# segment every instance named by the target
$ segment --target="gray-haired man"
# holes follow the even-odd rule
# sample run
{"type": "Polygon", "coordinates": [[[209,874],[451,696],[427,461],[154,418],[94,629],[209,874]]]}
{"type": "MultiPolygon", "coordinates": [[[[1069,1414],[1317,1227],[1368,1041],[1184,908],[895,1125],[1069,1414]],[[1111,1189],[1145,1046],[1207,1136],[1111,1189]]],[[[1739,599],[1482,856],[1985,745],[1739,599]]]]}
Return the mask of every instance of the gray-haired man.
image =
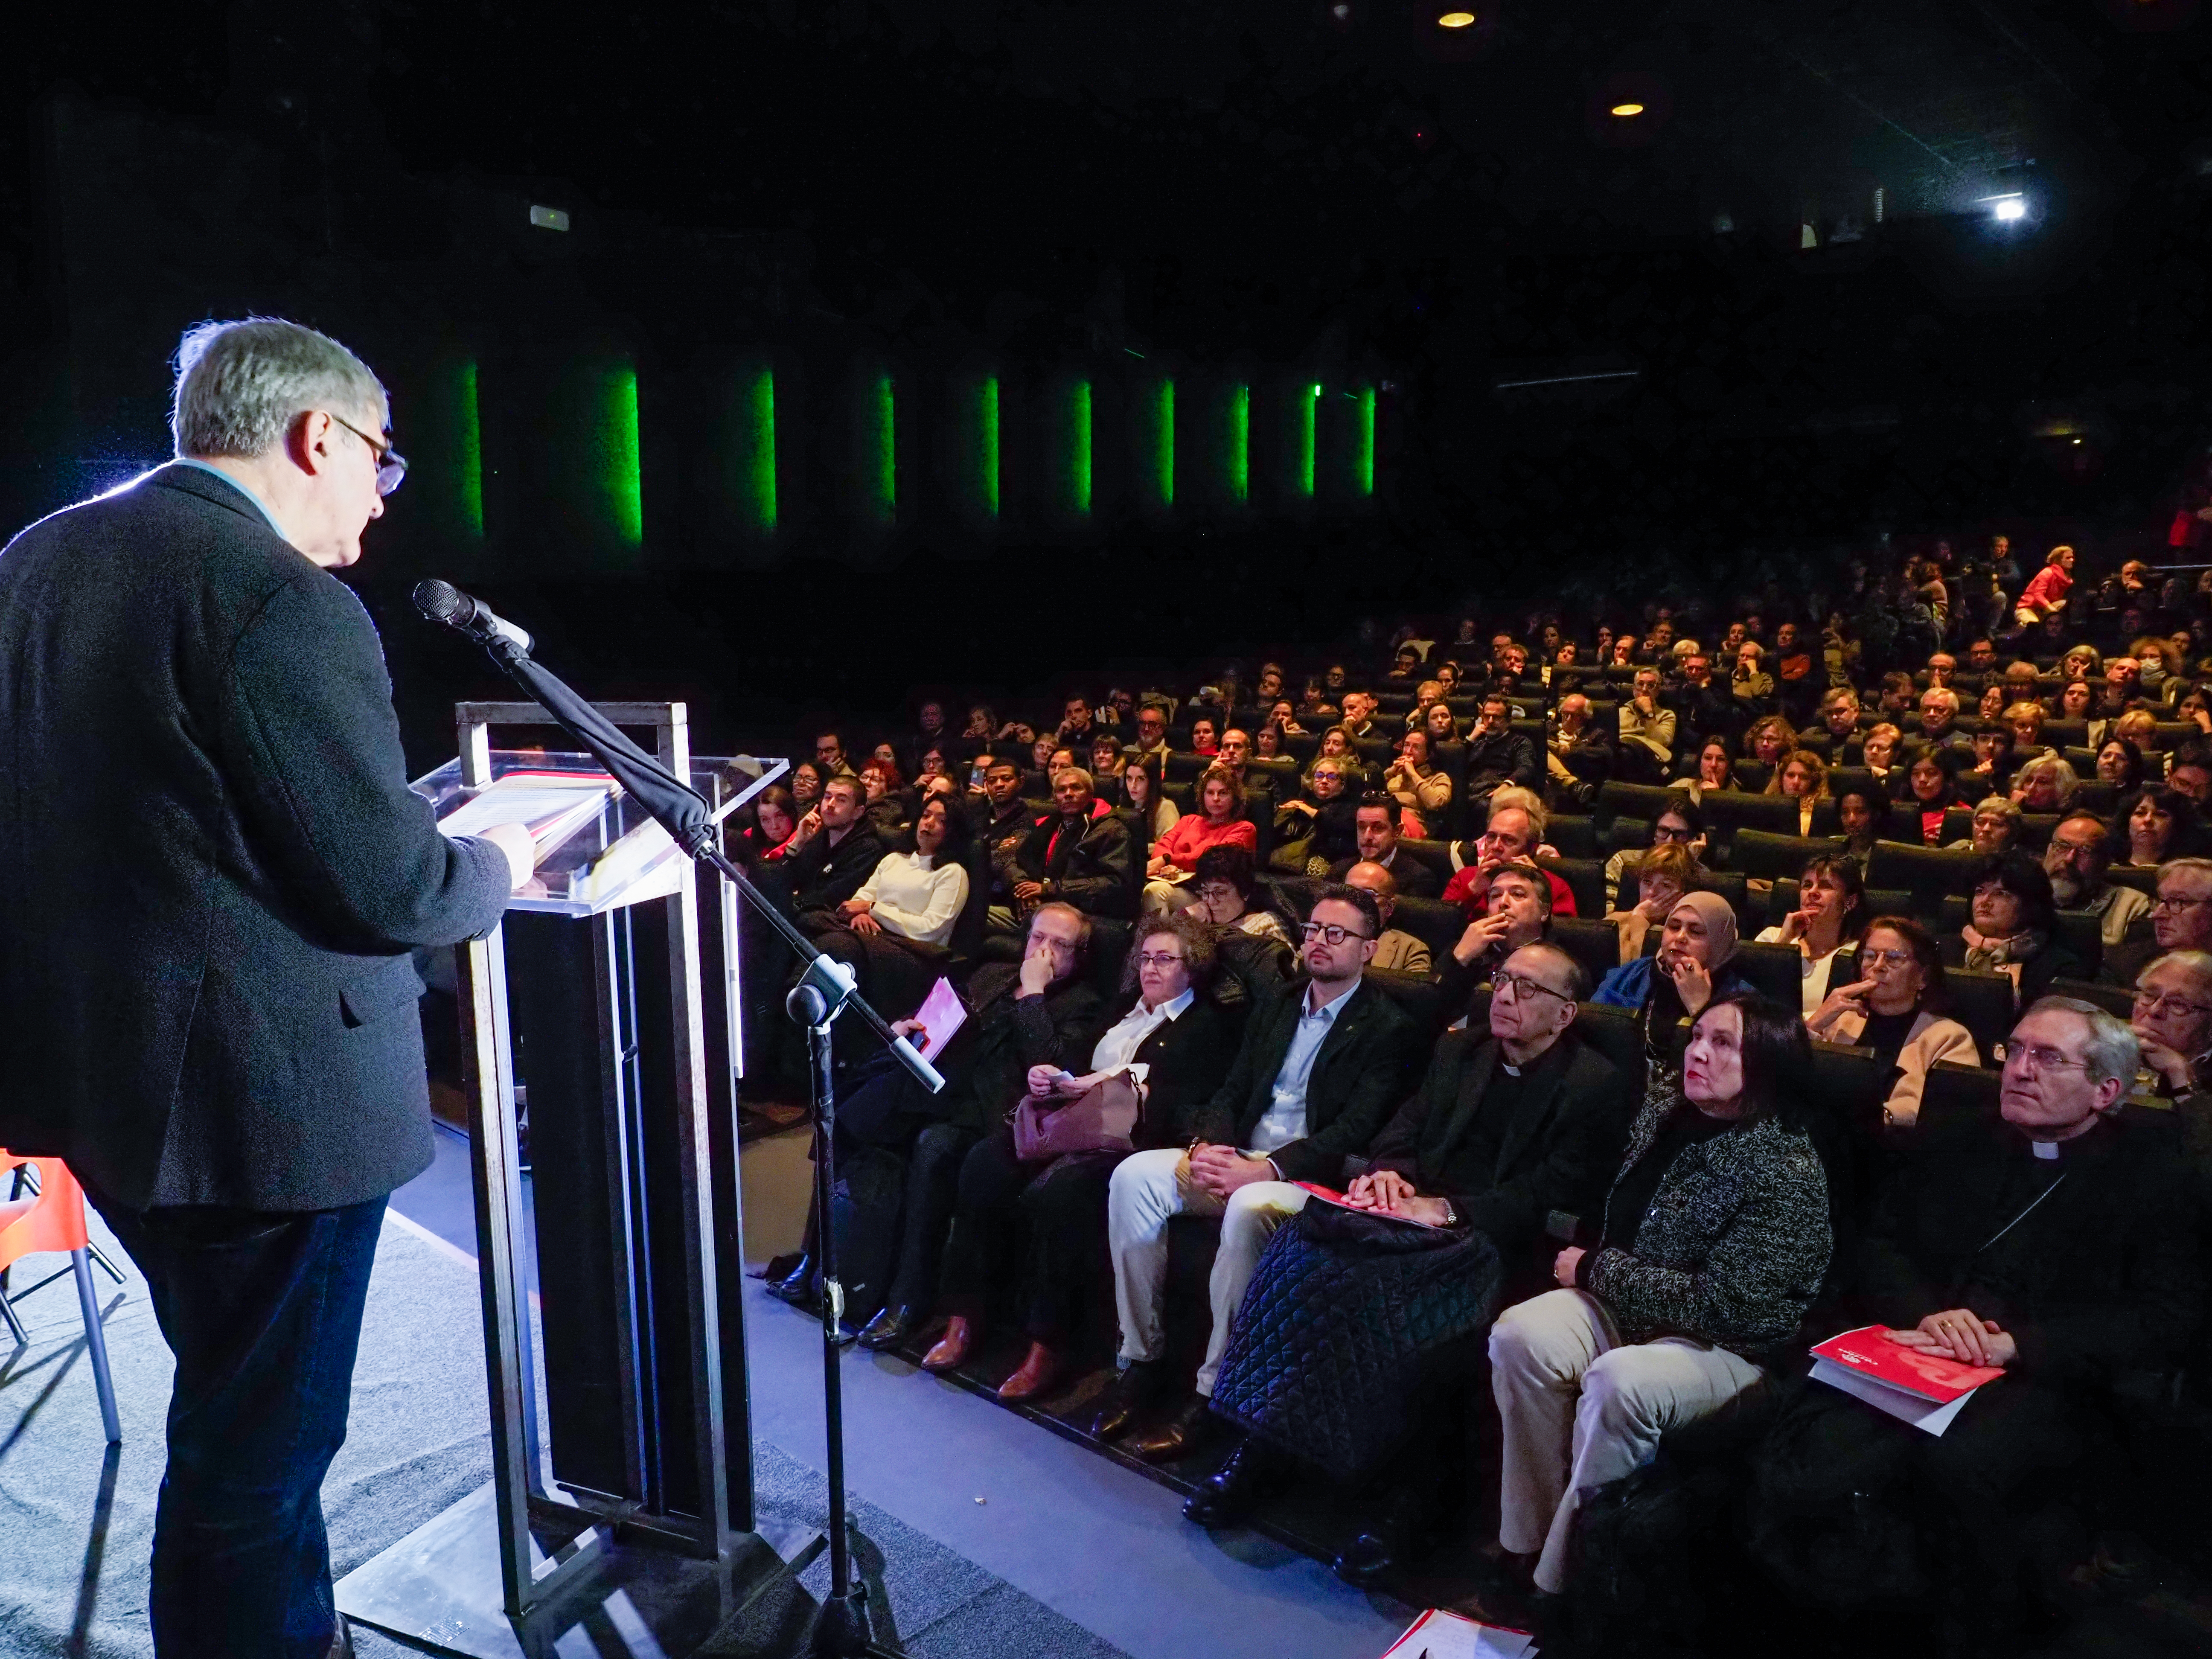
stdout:
{"type": "Polygon", "coordinates": [[[148,1612],[157,1655],[303,1655],[345,1644],[335,1620],[318,1491],[344,1433],[360,1322],[386,1197],[432,1157],[412,948],[464,940],[490,928],[532,866],[531,837],[518,825],[449,841],[408,784],[380,644],[365,610],[330,573],[360,558],[362,534],[404,471],[387,437],[384,389],[353,354],[312,329],[256,319],[194,329],[180,349],[173,426],[178,458],[127,487],[40,521],[0,554],[0,863],[11,875],[0,888],[0,1146],[65,1158],[139,1267],[176,1364],[148,1612]]]}

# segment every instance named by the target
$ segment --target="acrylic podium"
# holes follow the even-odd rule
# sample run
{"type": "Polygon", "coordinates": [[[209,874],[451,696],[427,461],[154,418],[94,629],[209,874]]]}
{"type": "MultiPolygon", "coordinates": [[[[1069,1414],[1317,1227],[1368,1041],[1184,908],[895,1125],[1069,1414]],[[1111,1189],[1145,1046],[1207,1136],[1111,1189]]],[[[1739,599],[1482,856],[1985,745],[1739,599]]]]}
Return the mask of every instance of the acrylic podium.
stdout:
{"type": "MultiPolygon", "coordinates": [[[[542,852],[538,869],[491,934],[457,949],[462,1061],[469,1112],[494,1479],[339,1583],[336,1604],[347,1617],[441,1650],[494,1659],[520,1656],[687,1654],[785,1565],[796,1539],[763,1540],[755,1532],[742,1315],[733,1075],[739,1050],[735,893],[718,877],[702,918],[702,874],[659,825],[618,790],[581,827],[542,852]],[[517,1097],[526,1101],[532,1214],[526,1217],[517,1097]],[[717,946],[714,975],[702,982],[702,931],[717,946]]],[[[512,773],[604,777],[589,756],[492,748],[491,730],[551,724],[535,702],[459,704],[459,757],[415,783],[443,819],[512,773]]],[[[718,822],[785,772],[785,762],[692,757],[683,703],[595,704],[617,726],[652,730],[659,760],[699,790],[718,822]]]]}

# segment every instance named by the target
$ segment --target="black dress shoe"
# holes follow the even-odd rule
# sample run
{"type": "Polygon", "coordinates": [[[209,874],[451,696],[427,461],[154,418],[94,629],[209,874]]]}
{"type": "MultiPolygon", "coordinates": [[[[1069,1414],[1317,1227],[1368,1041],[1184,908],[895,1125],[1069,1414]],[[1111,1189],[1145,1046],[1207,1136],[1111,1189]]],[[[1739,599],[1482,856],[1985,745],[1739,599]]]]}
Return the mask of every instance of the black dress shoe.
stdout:
{"type": "Polygon", "coordinates": [[[1161,1395],[1164,1382],[1163,1361],[1134,1361],[1121,1371],[1102,1400],[1088,1431],[1092,1437],[1102,1441],[1113,1439],[1127,1431],[1138,1415],[1161,1395]]]}
{"type": "Polygon", "coordinates": [[[927,1319],[925,1311],[912,1307],[886,1304],[862,1330],[858,1338],[859,1346],[872,1352],[891,1351],[902,1346],[927,1319]]]}
{"type": "Polygon", "coordinates": [[[1209,1397],[1196,1395],[1162,1425],[1145,1434],[1122,1443],[1124,1449],[1141,1461],[1156,1463],[1171,1462],[1204,1449],[1218,1433],[1219,1420],[1212,1414],[1209,1397]]]}
{"type": "Polygon", "coordinates": [[[1408,1557],[1424,1507],[1416,1494],[1401,1489],[1390,1494],[1378,1511],[1370,1516],[1360,1533],[1335,1559],[1333,1569],[1341,1581],[1357,1588],[1372,1588],[1395,1573],[1408,1557]]]}
{"type": "Polygon", "coordinates": [[[1218,1470],[1200,1483],[1198,1490],[1186,1503],[1183,1512],[1187,1519],[1209,1529],[1236,1524],[1246,1516],[1258,1499],[1279,1486],[1283,1471],[1282,1461],[1273,1449],[1253,1439],[1247,1439],[1234,1449],[1218,1470]]]}
{"type": "Polygon", "coordinates": [[[802,1255],[795,1266],[787,1276],[780,1279],[770,1278],[765,1285],[769,1294],[793,1306],[811,1310],[815,1304],[817,1294],[815,1280],[816,1268],[810,1255],[802,1255]]]}

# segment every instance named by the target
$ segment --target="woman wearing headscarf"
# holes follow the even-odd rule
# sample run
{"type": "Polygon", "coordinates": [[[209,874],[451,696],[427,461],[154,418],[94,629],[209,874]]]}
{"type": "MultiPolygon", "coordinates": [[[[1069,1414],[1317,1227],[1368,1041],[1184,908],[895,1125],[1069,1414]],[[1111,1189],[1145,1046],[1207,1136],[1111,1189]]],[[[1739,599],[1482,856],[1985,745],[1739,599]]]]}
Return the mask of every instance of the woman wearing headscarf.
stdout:
{"type": "Polygon", "coordinates": [[[1716,893],[1698,891],[1685,894],[1668,914],[1656,951],[1609,971],[1592,996],[1594,1003],[1627,1010],[1635,1016],[1643,1036],[1647,1070],[1646,1098],[1680,1099],[1682,1046],[1690,1024],[1713,1000],[1751,988],[1732,962],[1740,939],[1733,906],[1716,893]]]}

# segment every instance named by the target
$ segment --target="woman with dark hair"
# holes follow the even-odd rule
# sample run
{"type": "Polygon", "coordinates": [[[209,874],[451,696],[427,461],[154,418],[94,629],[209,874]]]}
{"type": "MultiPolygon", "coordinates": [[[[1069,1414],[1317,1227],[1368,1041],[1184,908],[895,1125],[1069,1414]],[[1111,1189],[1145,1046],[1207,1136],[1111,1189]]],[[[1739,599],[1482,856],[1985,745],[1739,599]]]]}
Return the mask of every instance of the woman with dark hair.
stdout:
{"type": "Polygon", "coordinates": [[[2128,838],[2128,856],[2118,862],[2128,866],[2154,868],[2169,859],[2187,854],[2197,842],[2199,818],[2196,801],[2171,788],[2147,787],[2124,809],[2128,838]]]}
{"type": "Polygon", "coordinates": [[[1689,853],[1700,877],[1703,873],[1702,859],[1709,841],[1700,805],[1685,790],[1670,793],[1654,819],[1649,845],[1644,848],[1623,848],[1608,857],[1603,872],[1608,912],[1618,908],[1620,884],[1628,869],[1638,866],[1649,852],[1668,845],[1680,846],[1689,853]]]}
{"type": "Polygon", "coordinates": [[[1292,942],[1280,919],[1271,910],[1250,908],[1259,888],[1252,854],[1242,847],[1225,844],[1214,847],[1199,855],[1191,887],[1196,902],[1192,913],[1204,915],[1218,931],[1240,933],[1271,939],[1291,946],[1292,942]]]}
{"type": "Polygon", "coordinates": [[[1400,836],[1414,839],[1431,839],[1431,825],[1443,827],[1443,817],[1451,800],[1454,787],[1449,775],[1435,763],[1430,737],[1425,727],[1407,731],[1400,744],[1400,754],[1385,769],[1381,787],[1397,804],[1400,836]]]}
{"type": "Polygon", "coordinates": [[[1700,799],[1706,791],[1727,791],[1734,789],[1733,775],[1734,755],[1728,741],[1723,736],[1707,736],[1698,751],[1696,776],[1685,781],[1683,789],[1694,800],[1700,799]]]}
{"type": "MultiPolygon", "coordinates": [[[[1129,1151],[1074,1152],[1042,1162],[1022,1162],[1010,1120],[973,1146],[962,1166],[953,1224],[944,1259],[939,1302],[951,1316],[946,1330],[921,1363],[934,1372],[964,1364],[983,1328],[987,1303],[1007,1249],[1006,1228],[1018,1207],[1028,1222],[1029,1255],[1023,1278],[1028,1352],[999,1390],[1001,1399],[1023,1400],[1048,1392],[1058,1380],[1087,1287],[1098,1280],[1105,1251],[1107,1194],[1114,1170],[1129,1151]]],[[[1199,1109],[1208,1104],[1235,1058],[1238,1033],[1206,996],[1216,966],[1215,932],[1199,913],[1188,910],[1139,923],[1126,963],[1121,994],[1087,1046],[1090,1071],[1078,1077],[1054,1066],[1032,1066],[1027,1077],[1028,1099],[1042,1106],[1065,1105],[1117,1075],[1135,1085],[1141,1104],[1130,1151],[1156,1150],[1188,1144],[1199,1109]]],[[[898,1328],[889,1342],[872,1326],[863,1338],[872,1346],[893,1346],[919,1325],[925,1310],[887,1310],[878,1322],[898,1328]]]]}
{"type": "Polygon", "coordinates": [[[779,859],[796,828],[799,814],[791,790],[778,783],[764,789],[752,804],[754,823],[738,831],[738,836],[765,861],[779,859]]]}
{"type": "Polygon", "coordinates": [[[960,735],[963,742],[988,750],[1000,733],[1000,726],[994,712],[988,704],[978,703],[969,707],[966,726],[960,735]]]}
{"type": "Polygon", "coordinates": [[[1940,1060],[1978,1066],[1981,1059],[1972,1036],[1962,1024],[1944,1016],[1948,1000],[1941,948],[1934,935],[1910,917],[1884,916],[1869,921],[1856,952],[1857,981],[1833,990],[1806,1019],[1809,1034],[1820,1040],[1871,1048],[1887,1079],[1884,1123],[1902,1127],[1914,1124],[1929,1069],[1940,1060]]]}
{"type": "Polygon", "coordinates": [[[1837,956],[1856,940],[1866,922],[1863,879],[1858,860],[1848,855],[1823,854],[1808,859],[1800,872],[1798,905],[1780,924],[1765,928],[1758,936],[1758,943],[1796,944],[1802,956],[1802,1012],[1808,1021],[1827,997],[1837,956]]]}
{"type": "Polygon", "coordinates": [[[1684,894],[1666,918],[1657,951],[1610,970],[1592,995],[1593,1003],[1627,1010],[1637,1018],[1646,1058],[1646,1097],[1672,1101],[1680,1097],[1681,1042],[1688,1024],[1714,1000],[1750,988],[1732,961],[1739,943],[1735,910],[1724,899],[1709,890],[1684,894]]]}
{"type": "Polygon", "coordinates": [[[1798,1327],[1822,1282],[1833,1244],[1826,1177],[1820,1156],[1793,1108],[1813,1061],[1803,1022],[1796,1013],[1747,992],[1717,997],[1699,1012],[1689,1034],[1679,1097],[1647,1096],[1590,1243],[1560,1251],[1553,1268],[1558,1289],[1505,1310],[1490,1334],[1493,1388],[1503,1425],[1500,1539],[1514,1571],[1547,1595],[1565,1589],[1573,1517],[1584,1495],[1648,1462],[1663,1431],[1715,1412],[1762,1377],[1766,1364],[1796,1356],[1798,1327]]]}
{"type": "Polygon", "coordinates": [[[1146,913],[1182,908],[1195,901],[1188,887],[1200,854],[1212,847],[1228,843],[1256,852],[1256,828],[1241,815],[1247,797],[1239,774],[1224,765],[1209,766],[1199,781],[1196,792],[1200,811],[1183,815],[1167,834],[1152,846],[1142,902],[1146,913]]]}
{"type": "Polygon", "coordinates": [[[2130,740],[2111,737],[2097,751],[2094,764],[2096,780],[2124,795],[2142,787],[2144,776],[2144,761],[2140,749],[2130,740]]]}
{"type": "Polygon", "coordinates": [[[1972,917],[1956,939],[1943,941],[1944,959],[1949,966],[2003,973],[2013,981],[2017,1007],[2026,1008],[2045,994],[2055,977],[2087,978],[2087,968],[2057,936],[2056,906],[2050,878],[2035,855],[2016,849],[1980,860],[1972,874],[1972,917]]]}
{"type": "Polygon", "coordinates": [[[1771,775],[1765,793],[1796,799],[1799,808],[1799,836],[1810,836],[1813,819],[1817,806],[1827,799],[1826,764],[1817,752],[1806,749],[1792,750],[1771,775]]]}
{"type": "Polygon", "coordinates": [[[1095,790],[1102,796],[1110,796],[1113,786],[1127,763],[1123,746],[1119,738],[1112,732],[1101,731],[1093,738],[1086,763],[1092,775],[1095,790]]]}
{"type": "Polygon", "coordinates": [[[1905,776],[1905,791],[1901,799],[1917,811],[1923,844],[1932,847],[1941,847],[1945,816],[1951,809],[1966,805],[1946,763],[1946,750],[1939,744],[1923,744],[1915,750],[1905,776]]]}
{"type": "Polygon", "coordinates": [[[1459,725],[1448,705],[1441,699],[1430,706],[1424,717],[1424,728],[1427,733],[1431,756],[1439,745],[1458,741],[1460,738],[1459,725]]]}
{"type": "Polygon", "coordinates": [[[824,934],[819,942],[824,952],[856,968],[865,994],[890,1018],[903,1018],[919,1006],[940,969],[939,954],[947,945],[969,893],[965,858],[972,831],[966,815],[945,795],[933,794],[854,896],[836,908],[844,930],[824,934]]]}
{"type": "Polygon", "coordinates": [[[1877,792],[1853,785],[1838,793],[1835,799],[1845,852],[1860,861],[1862,868],[1871,857],[1875,843],[1881,833],[1887,803],[1877,792]]]}
{"type": "Polygon", "coordinates": [[[1352,781],[1358,775],[1356,763],[1342,756],[1318,755],[1306,772],[1303,796],[1286,801],[1276,819],[1277,845],[1269,860],[1273,867],[1322,877],[1337,862],[1357,854],[1356,819],[1359,792],[1352,781]]]}
{"type": "Polygon", "coordinates": [[[1161,791],[1160,763],[1156,755],[1131,758],[1116,780],[1119,805],[1137,812],[1140,825],[1136,839],[1149,846],[1164,836],[1181,817],[1180,809],[1161,791]]]}
{"type": "Polygon", "coordinates": [[[801,761],[792,769],[790,775],[790,791],[800,817],[819,803],[824,781],[820,769],[813,761],[801,761]]]}

